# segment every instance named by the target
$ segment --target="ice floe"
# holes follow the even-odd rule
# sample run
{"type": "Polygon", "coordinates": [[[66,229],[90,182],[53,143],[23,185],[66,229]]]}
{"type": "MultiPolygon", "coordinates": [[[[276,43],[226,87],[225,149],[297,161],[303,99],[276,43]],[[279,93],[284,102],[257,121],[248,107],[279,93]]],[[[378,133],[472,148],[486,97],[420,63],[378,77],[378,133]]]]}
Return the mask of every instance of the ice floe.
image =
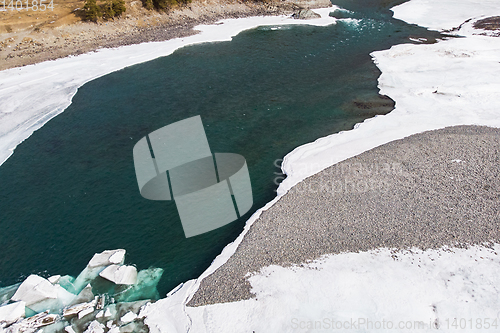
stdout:
{"type": "Polygon", "coordinates": [[[71,284],[72,286],[70,290],[75,293],[79,293],[88,283],[96,278],[105,269],[110,266],[115,266],[123,264],[125,254],[125,250],[121,249],[110,251],[110,250],[94,255],[87,265],[87,266],[71,284]]]}
{"type": "Polygon", "coordinates": [[[120,318],[121,322],[125,324],[133,321],[138,318],[137,314],[134,313],[130,311],[131,312],[126,313],[123,317],[120,318]]]}
{"type": "Polygon", "coordinates": [[[108,280],[118,285],[134,285],[137,281],[137,269],[133,266],[126,266],[113,265],[106,267],[103,271],[99,273],[99,276],[108,280]]]}
{"type": "Polygon", "coordinates": [[[0,289],[1,300],[0,307],[0,333],[35,332],[42,328],[44,333],[59,332],[138,332],[147,330],[139,314],[142,307],[146,304],[159,298],[156,287],[163,273],[162,269],[151,268],[137,273],[137,269],[133,266],[124,265],[125,250],[106,251],[95,255],[80,275],[80,283],[87,282],[78,294],[74,293],[76,279],[70,276],[58,276],[47,279],[36,275],[31,275],[20,284],[0,289]],[[103,276],[110,281],[103,284],[104,279],[98,275],[104,272],[103,276]]]}
{"type": "Polygon", "coordinates": [[[11,298],[12,301],[24,301],[27,307],[36,312],[42,311],[46,309],[54,310],[65,306],[70,303],[75,296],[60,286],[51,284],[48,280],[36,275],[30,275],[19,287],[15,294],[11,298]]]}
{"type": "Polygon", "coordinates": [[[25,309],[26,303],[22,301],[17,302],[13,303],[0,307],[0,323],[6,326],[14,323],[25,316],[25,309]]]}

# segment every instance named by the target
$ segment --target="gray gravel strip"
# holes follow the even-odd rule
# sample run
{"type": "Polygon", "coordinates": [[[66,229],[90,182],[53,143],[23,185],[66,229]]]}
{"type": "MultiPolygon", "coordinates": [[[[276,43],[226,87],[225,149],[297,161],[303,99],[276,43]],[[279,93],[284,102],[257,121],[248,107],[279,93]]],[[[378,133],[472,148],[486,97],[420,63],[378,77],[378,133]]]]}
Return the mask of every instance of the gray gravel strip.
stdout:
{"type": "Polygon", "coordinates": [[[418,134],[389,143],[337,164],[301,182],[262,215],[252,226],[235,253],[224,265],[202,281],[201,286],[187,306],[196,306],[249,299],[253,297],[245,275],[270,265],[288,266],[314,260],[325,254],[366,251],[384,247],[400,249],[415,247],[423,250],[440,248],[445,245],[463,247],[474,244],[491,244],[500,240],[500,129],[475,126],[458,126],[418,134]]]}

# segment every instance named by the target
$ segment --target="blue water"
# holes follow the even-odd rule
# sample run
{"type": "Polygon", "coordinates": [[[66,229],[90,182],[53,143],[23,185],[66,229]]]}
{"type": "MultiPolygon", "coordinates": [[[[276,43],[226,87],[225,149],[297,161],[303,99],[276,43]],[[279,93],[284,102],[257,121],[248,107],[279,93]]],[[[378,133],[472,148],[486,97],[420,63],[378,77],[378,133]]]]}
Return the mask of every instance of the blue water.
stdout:
{"type": "Polygon", "coordinates": [[[14,284],[33,272],[42,275],[63,274],[78,275],[95,252],[122,247],[128,251],[126,261],[142,268],[153,266],[166,269],[158,289],[164,294],[181,282],[197,277],[221,251],[223,247],[237,237],[249,216],[275,196],[276,161],[298,146],[335,132],[352,128],[354,124],[378,113],[388,113],[390,106],[369,108],[379,102],[377,84],[379,73],[368,53],[408,41],[408,37],[437,37],[435,33],[392,19],[389,12],[370,2],[362,4],[345,0],[343,5],[352,9],[360,20],[357,24],[347,21],[326,27],[296,26],[274,30],[269,27],[252,29],[239,34],[230,42],[206,44],[182,48],[172,55],[112,73],[82,86],[66,111],[52,120],[18,147],[12,157],[0,167],[0,286],[14,284]],[[201,115],[212,151],[239,153],[247,159],[254,195],[254,209],[235,222],[209,233],[185,239],[174,202],[147,201],[140,196],[136,182],[132,154],[133,145],[148,133],[165,125],[196,115],[201,115]]]}

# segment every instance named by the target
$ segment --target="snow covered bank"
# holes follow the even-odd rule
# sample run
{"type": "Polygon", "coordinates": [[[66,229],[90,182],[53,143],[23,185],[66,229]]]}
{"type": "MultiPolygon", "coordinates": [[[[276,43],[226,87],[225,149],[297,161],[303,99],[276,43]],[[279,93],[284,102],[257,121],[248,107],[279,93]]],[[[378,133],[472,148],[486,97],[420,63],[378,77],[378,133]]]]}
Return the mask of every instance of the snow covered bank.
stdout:
{"type": "Polygon", "coordinates": [[[115,49],[102,49],[97,52],[45,62],[20,68],[11,69],[0,72],[0,98],[2,102],[0,108],[0,165],[12,154],[15,147],[52,118],[59,114],[69,106],[72,98],[76,93],[78,88],[87,82],[104,75],[132,65],[148,61],[163,56],[167,56],[183,46],[207,42],[222,41],[229,41],[232,37],[245,30],[265,25],[304,24],[323,26],[335,23],[335,19],[327,15],[336,8],[313,9],[321,18],[304,21],[296,20],[286,16],[268,17],[255,17],[223,20],[216,25],[205,25],[194,27],[202,32],[193,36],[160,42],[147,43],[122,47],[115,49]]]}
{"type": "MultiPolygon", "coordinates": [[[[485,318],[491,323],[500,324],[499,314],[490,310],[498,307],[497,272],[498,258],[494,252],[478,247],[467,250],[454,250],[455,253],[429,251],[417,254],[406,253],[400,261],[393,262],[387,249],[379,253],[347,254],[329,257],[312,265],[321,271],[271,267],[250,279],[257,296],[255,300],[188,309],[185,304],[196,291],[201,280],[222,265],[234,252],[251,225],[260,215],[260,210],[248,221],[244,231],[233,244],[228,245],[212,265],[198,280],[187,283],[171,297],[164,299],[145,309],[146,322],[154,332],[178,331],[217,332],[277,331],[282,332],[327,330],[326,326],[307,328],[309,321],[321,321],[325,318],[345,321],[351,318],[365,318],[372,321],[393,320],[395,326],[401,321],[423,321],[429,331],[439,318],[442,331],[451,331],[462,323],[453,322],[454,317],[461,316],[466,322],[481,319],[480,325],[485,325],[485,318]],[[424,260],[424,266],[416,262],[418,258],[438,256],[442,259],[424,260]],[[164,317],[166,312],[172,313],[172,317],[164,317]],[[337,278],[332,286],[331,278],[337,278]],[[468,306],[459,309],[465,302],[468,306]]],[[[500,60],[500,38],[473,35],[469,28],[456,32],[468,38],[453,39],[430,45],[397,45],[388,50],[373,53],[374,61],[382,72],[379,82],[380,92],[396,100],[396,109],[389,114],[366,120],[354,129],[329,136],[297,148],[285,157],[283,167],[287,177],[278,190],[278,196],[282,196],[293,186],[307,177],[341,161],[388,142],[422,132],[454,125],[481,125],[500,127],[500,101],[496,96],[500,88],[500,77],[497,73],[500,60]]],[[[414,0],[395,8],[396,17],[415,23],[441,30],[451,29],[474,17],[500,15],[500,10],[493,1],[479,2],[470,0],[450,1],[426,1],[414,0]],[[405,17],[397,16],[404,11],[405,17]]],[[[352,331],[370,331],[367,327],[356,329],[352,331]]],[[[262,209],[271,207],[277,198],[262,209]]]]}
{"type": "Polygon", "coordinates": [[[395,17],[409,23],[415,24],[435,30],[447,30],[458,27],[465,21],[469,19],[475,19],[487,16],[496,16],[500,12],[498,0],[461,0],[457,1],[453,0],[414,0],[395,7],[391,9],[394,13],[395,17]]]}
{"type": "MultiPolygon", "coordinates": [[[[393,46],[391,49],[372,53],[372,57],[382,73],[379,79],[380,94],[387,95],[397,102],[395,109],[389,114],[368,119],[351,130],[329,136],[297,148],[284,158],[283,169],[287,177],[278,190],[279,196],[287,192],[291,187],[307,177],[341,161],[388,142],[421,132],[456,125],[480,125],[500,127],[500,101],[496,96],[496,92],[500,91],[500,78],[497,71],[500,58],[500,38],[496,38],[476,35],[470,24],[466,24],[455,34],[468,37],[458,38],[425,45],[406,44],[393,46]]],[[[415,0],[395,8],[395,17],[417,23],[419,15],[425,15],[425,23],[434,22],[445,22],[440,26],[434,24],[433,28],[441,30],[451,29],[471,18],[469,7],[482,7],[474,1],[468,0],[454,1],[447,11],[445,5],[450,1],[440,1],[426,2],[424,7],[419,0],[415,0]],[[405,17],[397,16],[403,6],[405,17]],[[418,17],[412,20],[408,18],[413,12],[418,17]],[[443,19],[449,14],[453,18],[449,20],[443,19]]],[[[486,6],[485,9],[475,9],[473,13],[481,13],[477,18],[500,15],[500,7],[486,6]]]]}
{"type": "Polygon", "coordinates": [[[286,268],[272,265],[249,279],[258,299],[192,308],[186,310],[192,321],[191,332],[326,332],[334,331],[373,332],[402,331],[435,332],[439,326],[442,331],[452,331],[456,327],[467,328],[467,332],[482,331],[488,326],[494,331],[500,324],[500,301],[498,297],[500,280],[500,259],[498,255],[500,244],[492,250],[480,246],[464,249],[394,252],[387,249],[361,253],[350,253],[327,256],[302,267],[286,268]]]}

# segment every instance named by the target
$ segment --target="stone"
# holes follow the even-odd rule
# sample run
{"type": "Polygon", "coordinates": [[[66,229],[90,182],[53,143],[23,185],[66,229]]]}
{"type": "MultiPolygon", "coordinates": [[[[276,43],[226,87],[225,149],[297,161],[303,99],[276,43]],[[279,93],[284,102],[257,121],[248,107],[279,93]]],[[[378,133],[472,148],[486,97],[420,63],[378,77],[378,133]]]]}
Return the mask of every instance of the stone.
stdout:
{"type": "Polygon", "coordinates": [[[328,0],[291,0],[287,1],[303,9],[311,9],[324,8],[331,7],[332,3],[328,0]]]}
{"type": "Polygon", "coordinates": [[[293,18],[298,19],[307,20],[312,19],[321,18],[321,16],[311,10],[307,9],[301,9],[292,15],[293,18]]]}

